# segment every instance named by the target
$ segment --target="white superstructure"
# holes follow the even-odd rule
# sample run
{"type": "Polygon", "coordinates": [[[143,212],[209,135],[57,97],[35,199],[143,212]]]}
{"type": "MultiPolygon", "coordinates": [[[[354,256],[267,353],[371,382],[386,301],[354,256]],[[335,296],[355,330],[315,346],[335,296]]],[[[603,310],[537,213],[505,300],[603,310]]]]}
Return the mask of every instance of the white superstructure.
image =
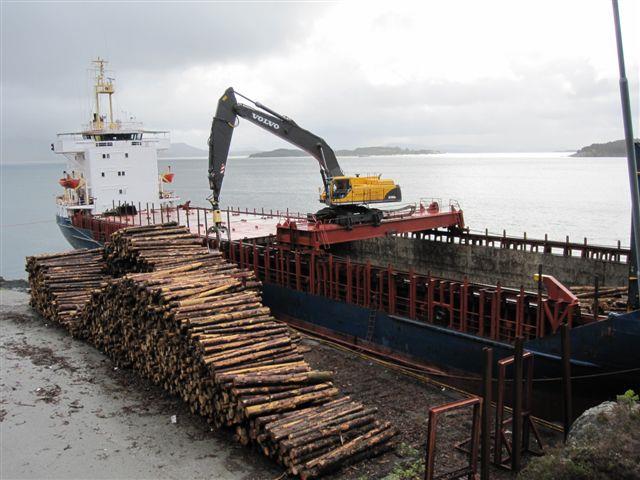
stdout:
{"type": "Polygon", "coordinates": [[[59,215],[68,217],[78,210],[84,210],[90,214],[102,214],[120,206],[129,205],[137,209],[169,203],[178,200],[169,192],[163,191],[163,179],[170,182],[173,175],[159,175],[157,151],[168,149],[170,144],[169,131],[144,131],[143,124],[136,122],[122,122],[113,118],[112,96],[115,92],[113,81],[105,76],[105,61],[99,58],[93,62],[96,66],[95,91],[95,109],[90,122],[79,132],[58,134],[57,139],[51,146],[53,152],[67,156],[67,168],[60,182],[65,192],[58,197],[59,215]],[[108,96],[108,116],[101,113],[101,102],[108,96]]]}

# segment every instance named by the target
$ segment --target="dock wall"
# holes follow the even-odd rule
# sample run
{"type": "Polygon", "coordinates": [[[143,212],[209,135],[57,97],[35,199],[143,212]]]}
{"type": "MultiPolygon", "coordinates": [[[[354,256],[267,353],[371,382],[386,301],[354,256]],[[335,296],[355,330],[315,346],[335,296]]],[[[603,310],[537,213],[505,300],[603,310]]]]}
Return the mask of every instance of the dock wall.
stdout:
{"type": "Polygon", "coordinates": [[[384,237],[334,246],[331,250],[334,255],[349,257],[354,261],[361,262],[369,261],[375,265],[386,265],[390,263],[398,270],[413,270],[417,273],[425,274],[429,272],[433,275],[446,278],[460,280],[466,275],[471,282],[495,284],[499,282],[504,286],[516,287],[523,286],[528,289],[537,287],[532,277],[538,270],[538,266],[542,265],[543,273],[552,275],[568,286],[593,285],[595,275],[599,277],[600,285],[615,286],[627,285],[628,267],[626,263],[617,263],[612,261],[509,249],[486,246],[460,244],[414,238],[392,237],[384,237]]]}

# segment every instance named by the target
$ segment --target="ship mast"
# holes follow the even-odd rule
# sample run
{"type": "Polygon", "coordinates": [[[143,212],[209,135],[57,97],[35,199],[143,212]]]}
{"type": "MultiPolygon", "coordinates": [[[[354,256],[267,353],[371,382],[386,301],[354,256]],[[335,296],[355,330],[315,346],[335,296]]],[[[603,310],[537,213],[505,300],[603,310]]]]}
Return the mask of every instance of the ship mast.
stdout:
{"type": "Polygon", "coordinates": [[[112,96],[115,92],[115,88],[111,78],[105,77],[105,65],[107,61],[99,57],[92,62],[96,64],[97,68],[94,88],[95,96],[95,112],[92,121],[92,128],[95,130],[100,130],[104,128],[104,125],[100,110],[100,95],[108,95],[109,111],[109,129],[116,129],[117,126],[113,118],[113,113],[112,96]]]}

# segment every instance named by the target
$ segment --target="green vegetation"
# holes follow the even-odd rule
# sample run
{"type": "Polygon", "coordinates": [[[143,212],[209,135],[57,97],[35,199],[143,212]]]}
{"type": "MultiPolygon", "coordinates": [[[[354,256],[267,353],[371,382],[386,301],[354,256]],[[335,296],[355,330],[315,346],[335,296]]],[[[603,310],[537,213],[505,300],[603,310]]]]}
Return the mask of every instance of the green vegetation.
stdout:
{"type": "Polygon", "coordinates": [[[640,398],[639,395],[634,392],[634,390],[629,389],[622,395],[618,395],[617,398],[618,403],[624,403],[628,404],[633,405],[638,402],[640,398]]]}
{"type": "Polygon", "coordinates": [[[392,471],[381,480],[412,480],[424,478],[424,473],[425,465],[423,456],[421,452],[405,443],[401,443],[398,447],[396,453],[401,459],[394,467],[392,471]]]}

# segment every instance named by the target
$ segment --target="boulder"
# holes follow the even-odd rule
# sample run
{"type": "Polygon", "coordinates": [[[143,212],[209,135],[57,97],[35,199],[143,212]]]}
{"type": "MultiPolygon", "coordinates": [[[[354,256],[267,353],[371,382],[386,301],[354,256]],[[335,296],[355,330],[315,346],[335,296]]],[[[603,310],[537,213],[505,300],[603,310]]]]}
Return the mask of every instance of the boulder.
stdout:
{"type": "Polygon", "coordinates": [[[584,412],[573,424],[565,444],[559,447],[549,449],[545,456],[533,459],[519,475],[517,480],[640,480],[640,403],[628,396],[620,396],[617,402],[605,402],[584,412]]]}

